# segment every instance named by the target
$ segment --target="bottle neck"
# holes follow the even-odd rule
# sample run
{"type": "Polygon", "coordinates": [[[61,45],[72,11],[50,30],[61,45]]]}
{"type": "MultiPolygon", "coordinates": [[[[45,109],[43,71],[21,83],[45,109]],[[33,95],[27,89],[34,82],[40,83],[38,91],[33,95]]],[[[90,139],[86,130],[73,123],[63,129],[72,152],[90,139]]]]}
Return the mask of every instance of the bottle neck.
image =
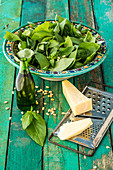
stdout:
{"type": "Polygon", "coordinates": [[[27,60],[25,61],[20,61],[20,66],[19,73],[24,74],[24,73],[27,74],[29,73],[28,61],[27,60]]]}

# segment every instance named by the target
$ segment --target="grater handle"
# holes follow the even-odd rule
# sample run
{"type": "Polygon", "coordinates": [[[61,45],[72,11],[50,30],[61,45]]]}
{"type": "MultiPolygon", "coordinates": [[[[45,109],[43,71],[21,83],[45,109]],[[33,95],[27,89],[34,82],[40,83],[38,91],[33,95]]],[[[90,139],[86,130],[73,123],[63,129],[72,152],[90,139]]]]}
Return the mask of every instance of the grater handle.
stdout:
{"type": "Polygon", "coordinates": [[[107,131],[112,122],[113,118],[113,108],[109,115],[107,119],[106,120],[98,133],[95,138],[93,142],[95,148],[98,147],[99,144],[102,138],[107,131]]]}

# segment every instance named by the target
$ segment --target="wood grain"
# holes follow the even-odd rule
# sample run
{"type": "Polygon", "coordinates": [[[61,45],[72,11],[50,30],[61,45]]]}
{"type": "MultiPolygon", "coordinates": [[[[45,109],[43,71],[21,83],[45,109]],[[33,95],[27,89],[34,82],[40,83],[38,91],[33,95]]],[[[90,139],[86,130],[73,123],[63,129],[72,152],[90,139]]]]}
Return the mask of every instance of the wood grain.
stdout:
{"type": "Polygon", "coordinates": [[[4,169],[5,165],[5,161],[7,145],[8,136],[9,124],[9,120],[11,108],[11,104],[12,96],[13,85],[14,75],[14,68],[6,59],[2,51],[2,47],[4,39],[3,38],[4,34],[5,35],[6,30],[12,30],[19,26],[20,21],[21,5],[21,0],[16,0],[18,1],[13,0],[9,0],[9,1],[1,1],[0,8],[0,170],[4,169]],[[8,104],[4,104],[4,101],[8,101],[8,104]],[[10,109],[8,110],[4,109],[7,107],[9,107],[10,109]]]}

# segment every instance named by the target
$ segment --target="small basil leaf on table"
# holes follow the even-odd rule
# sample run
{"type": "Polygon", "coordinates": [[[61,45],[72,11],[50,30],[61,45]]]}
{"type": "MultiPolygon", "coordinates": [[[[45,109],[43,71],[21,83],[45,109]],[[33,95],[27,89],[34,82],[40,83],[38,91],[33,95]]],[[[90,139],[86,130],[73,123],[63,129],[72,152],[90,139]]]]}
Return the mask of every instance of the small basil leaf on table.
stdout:
{"type": "Polygon", "coordinates": [[[32,112],[32,114],[34,117],[31,123],[27,128],[26,130],[29,136],[37,143],[42,146],[43,146],[45,140],[46,134],[46,125],[44,119],[38,114],[34,112],[32,112]]]}
{"type": "Polygon", "coordinates": [[[22,120],[22,126],[24,130],[30,125],[33,119],[32,111],[28,111],[23,115],[22,120]]]}
{"type": "Polygon", "coordinates": [[[47,68],[48,68],[50,64],[45,55],[42,54],[38,52],[35,54],[35,57],[39,63],[41,68],[42,69],[47,70],[47,68]]]}
{"type": "Polygon", "coordinates": [[[4,37],[6,39],[10,41],[17,41],[17,40],[21,41],[21,40],[18,35],[15,34],[10,32],[6,31],[6,33],[4,37]]]}
{"type": "Polygon", "coordinates": [[[68,68],[74,60],[74,58],[62,58],[62,60],[61,58],[59,62],[58,60],[55,64],[55,68],[51,70],[54,71],[62,71],[67,69],[65,68],[68,68]]]}

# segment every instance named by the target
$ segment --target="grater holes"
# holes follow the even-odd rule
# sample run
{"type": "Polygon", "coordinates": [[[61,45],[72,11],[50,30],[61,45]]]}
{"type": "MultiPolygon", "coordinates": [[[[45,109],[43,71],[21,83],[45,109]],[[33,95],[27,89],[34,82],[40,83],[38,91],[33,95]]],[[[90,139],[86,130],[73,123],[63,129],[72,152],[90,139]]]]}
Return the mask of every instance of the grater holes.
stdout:
{"type": "Polygon", "coordinates": [[[100,105],[99,103],[97,107],[100,107],[100,105]]]}
{"type": "Polygon", "coordinates": [[[101,100],[96,101],[99,103],[100,101],[101,100]]]}
{"type": "Polygon", "coordinates": [[[108,98],[107,101],[110,101],[110,98],[108,98]]]}
{"type": "Polygon", "coordinates": [[[105,114],[105,111],[102,111],[102,114],[105,114]]]}
{"type": "Polygon", "coordinates": [[[93,98],[93,101],[95,101],[95,98],[93,98]]]}
{"type": "Polygon", "coordinates": [[[94,93],[93,93],[92,97],[93,95],[93,97],[97,95],[94,93]]]}
{"type": "Polygon", "coordinates": [[[103,101],[102,104],[105,104],[105,101],[103,101]]]}
{"type": "Polygon", "coordinates": [[[100,112],[100,109],[98,109],[97,112],[100,112]]]}
{"type": "Polygon", "coordinates": [[[105,106],[103,106],[102,109],[105,109],[105,106]]]}
{"type": "Polygon", "coordinates": [[[98,95],[98,99],[99,98],[102,96],[98,95]]]}
{"type": "Polygon", "coordinates": [[[107,111],[110,111],[110,108],[107,108],[107,111]]]}
{"type": "Polygon", "coordinates": [[[107,106],[110,106],[110,103],[107,103],[107,106]]]}

